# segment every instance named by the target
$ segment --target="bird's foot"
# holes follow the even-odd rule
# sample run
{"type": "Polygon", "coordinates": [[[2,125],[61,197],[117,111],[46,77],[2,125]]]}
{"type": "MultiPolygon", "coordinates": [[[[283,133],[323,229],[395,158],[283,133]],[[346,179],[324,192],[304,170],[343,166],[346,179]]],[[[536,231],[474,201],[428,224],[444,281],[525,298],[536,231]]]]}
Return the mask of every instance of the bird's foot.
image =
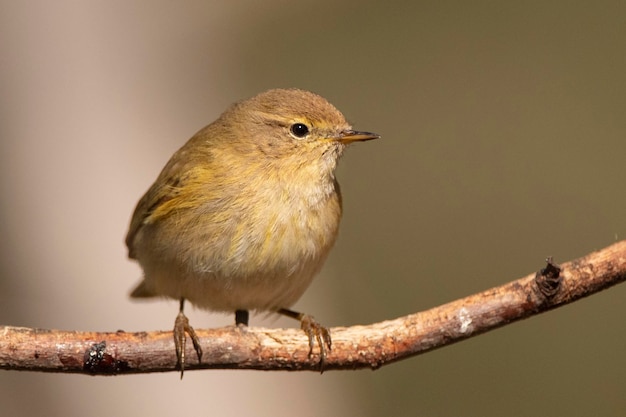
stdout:
{"type": "Polygon", "coordinates": [[[319,362],[320,370],[323,373],[325,366],[327,354],[332,348],[332,341],[329,329],[318,322],[311,315],[300,313],[287,309],[280,309],[278,312],[289,317],[299,320],[301,324],[301,328],[305,333],[309,340],[309,359],[313,354],[313,350],[317,341],[320,351],[320,358],[319,362]]]}
{"type": "Polygon", "coordinates": [[[201,363],[202,353],[202,349],[199,342],[199,339],[194,330],[190,325],[188,319],[184,314],[182,310],[182,302],[181,305],[181,309],[175,321],[174,330],[173,329],[177,360],[177,366],[181,372],[181,380],[184,373],[185,361],[186,334],[188,334],[192,341],[193,345],[198,357],[198,362],[201,363]]]}

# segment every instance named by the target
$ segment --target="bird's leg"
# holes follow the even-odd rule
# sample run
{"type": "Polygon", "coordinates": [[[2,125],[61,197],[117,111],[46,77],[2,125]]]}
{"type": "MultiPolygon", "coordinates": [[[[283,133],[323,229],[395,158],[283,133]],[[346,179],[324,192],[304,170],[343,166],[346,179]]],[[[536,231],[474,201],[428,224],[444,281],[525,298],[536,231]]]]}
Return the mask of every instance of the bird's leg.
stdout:
{"type": "Polygon", "coordinates": [[[248,326],[249,317],[249,313],[248,310],[236,310],[235,313],[235,321],[237,326],[241,324],[241,325],[248,326]]]}
{"type": "Polygon", "coordinates": [[[301,325],[301,329],[305,332],[309,340],[309,357],[311,357],[316,340],[320,350],[320,359],[319,363],[321,372],[323,373],[327,354],[327,348],[329,352],[332,346],[332,342],[329,329],[320,324],[310,315],[296,312],[285,308],[280,308],[278,313],[300,321],[301,325]]]}
{"type": "Polygon", "coordinates": [[[182,380],[185,365],[185,361],[186,333],[189,334],[197,354],[199,363],[201,362],[202,354],[202,349],[200,345],[199,340],[193,328],[189,324],[189,320],[184,314],[184,299],[181,297],[179,313],[175,321],[174,330],[173,329],[177,360],[177,365],[180,369],[181,373],[181,378],[182,380]]]}

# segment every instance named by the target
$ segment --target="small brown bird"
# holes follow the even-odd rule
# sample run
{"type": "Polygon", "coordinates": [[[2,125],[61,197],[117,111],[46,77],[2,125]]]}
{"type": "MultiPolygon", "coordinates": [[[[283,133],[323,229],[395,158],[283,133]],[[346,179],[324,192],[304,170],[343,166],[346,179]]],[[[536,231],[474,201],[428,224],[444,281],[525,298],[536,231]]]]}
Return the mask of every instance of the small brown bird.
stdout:
{"type": "Polygon", "coordinates": [[[173,155],[155,182],[140,200],[133,215],[126,240],[130,258],[139,261],[145,277],[132,293],[131,297],[169,297],[180,301],[180,310],[175,322],[174,335],[177,356],[182,378],[185,364],[185,333],[189,333],[200,362],[202,351],[197,337],[183,312],[185,299],[201,308],[213,311],[235,312],[237,324],[247,325],[249,310],[275,312],[298,319],[309,340],[311,355],[316,340],[320,349],[320,365],[323,369],[327,349],[331,348],[330,332],[310,316],[287,309],[299,299],[321,267],[336,239],[341,213],[341,194],[334,174],[338,159],[349,143],[379,138],[378,134],[354,131],[335,107],[318,95],[297,89],[274,89],[233,105],[214,122],[201,130],[173,155]]]}

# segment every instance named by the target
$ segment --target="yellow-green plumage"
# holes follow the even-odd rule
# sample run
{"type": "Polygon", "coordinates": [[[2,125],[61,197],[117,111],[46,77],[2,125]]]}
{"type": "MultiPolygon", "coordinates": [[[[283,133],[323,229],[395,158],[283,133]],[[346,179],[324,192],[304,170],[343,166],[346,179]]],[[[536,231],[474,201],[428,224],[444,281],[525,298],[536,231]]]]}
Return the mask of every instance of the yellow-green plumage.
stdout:
{"type": "Polygon", "coordinates": [[[334,173],[338,159],[349,141],[373,139],[376,135],[354,132],[341,113],[319,95],[299,90],[272,90],[234,105],[213,123],[200,131],[175,153],[152,186],[140,201],[134,213],[126,240],[130,257],[138,260],[144,271],[144,279],[132,293],[133,297],[161,296],[188,300],[198,307],[220,311],[251,310],[275,310],[288,307],[297,301],[321,267],[336,238],[341,212],[341,199],[334,173]],[[310,131],[306,137],[297,137],[290,130],[295,123],[305,124],[310,131]]]}

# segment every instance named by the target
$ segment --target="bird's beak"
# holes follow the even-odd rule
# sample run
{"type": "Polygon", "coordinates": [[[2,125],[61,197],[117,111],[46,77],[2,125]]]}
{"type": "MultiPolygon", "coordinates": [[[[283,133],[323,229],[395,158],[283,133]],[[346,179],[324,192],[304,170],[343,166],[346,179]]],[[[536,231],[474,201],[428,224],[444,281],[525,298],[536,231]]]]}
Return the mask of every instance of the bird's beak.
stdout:
{"type": "Polygon", "coordinates": [[[345,144],[357,141],[364,141],[376,139],[380,138],[380,135],[373,133],[348,130],[342,132],[338,142],[345,143],[345,144]]]}

